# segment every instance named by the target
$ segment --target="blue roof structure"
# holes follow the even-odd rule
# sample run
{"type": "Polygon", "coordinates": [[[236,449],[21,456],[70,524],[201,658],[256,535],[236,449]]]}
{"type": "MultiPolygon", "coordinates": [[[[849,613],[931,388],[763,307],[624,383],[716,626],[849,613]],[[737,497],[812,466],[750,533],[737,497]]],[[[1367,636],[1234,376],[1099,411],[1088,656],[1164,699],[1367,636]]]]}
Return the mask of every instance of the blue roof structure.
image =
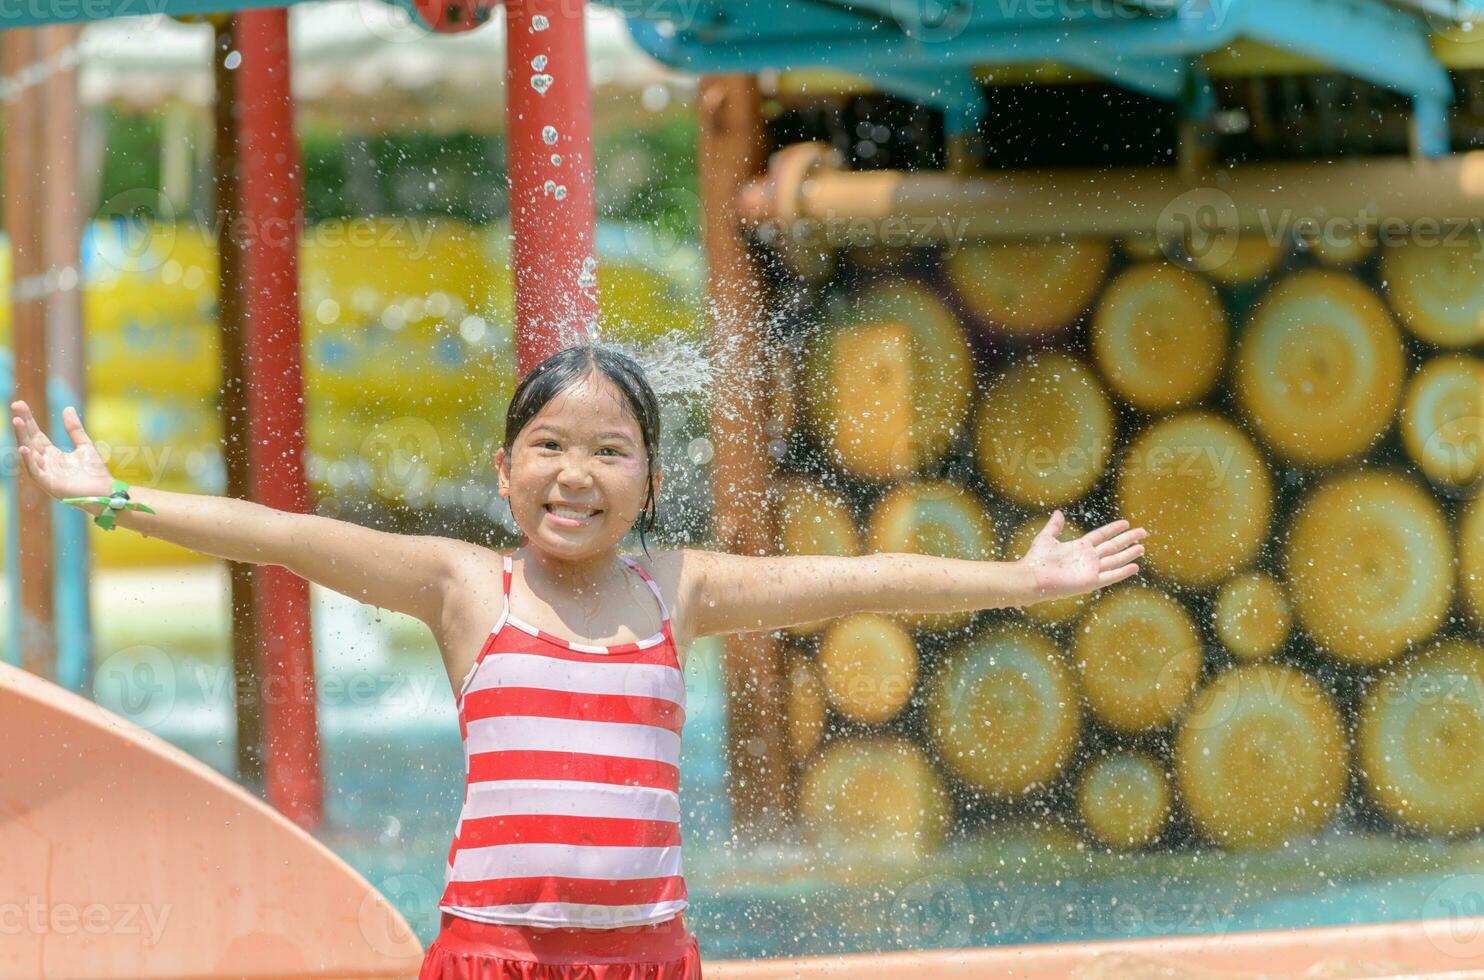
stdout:
{"type": "MultiPolygon", "coordinates": [[[[1201,118],[1216,107],[1200,58],[1240,40],[1256,42],[1400,93],[1412,101],[1416,147],[1427,155],[1447,152],[1446,106],[1452,101],[1452,84],[1430,41],[1434,34],[1484,17],[1484,0],[642,0],[608,0],[627,16],[630,32],[641,48],[665,65],[694,72],[733,72],[825,68],[854,73],[882,90],[942,110],[949,135],[969,131],[982,114],[985,101],[973,71],[984,67],[1055,63],[1093,74],[1111,83],[1178,103],[1189,118],[1201,118]]],[[[19,4],[0,26],[15,27],[153,12],[177,16],[284,5],[285,0],[96,0],[92,3],[19,4]]],[[[417,0],[388,0],[425,24],[417,0]]]]}
{"type": "Polygon", "coordinates": [[[1453,96],[1448,72],[1432,51],[1431,34],[1484,13],[1484,7],[1447,0],[1389,3],[1382,0],[741,0],[648,0],[641,14],[629,13],[630,32],[645,51],[666,65],[695,72],[751,72],[819,67],[849,71],[892,93],[942,110],[949,135],[971,129],[983,111],[982,93],[971,72],[977,67],[1055,62],[1091,73],[1117,85],[1179,103],[1194,118],[1215,107],[1198,58],[1243,38],[1271,46],[1400,93],[1411,99],[1420,152],[1433,156],[1447,151],[1445,111],[1453,96]]]}

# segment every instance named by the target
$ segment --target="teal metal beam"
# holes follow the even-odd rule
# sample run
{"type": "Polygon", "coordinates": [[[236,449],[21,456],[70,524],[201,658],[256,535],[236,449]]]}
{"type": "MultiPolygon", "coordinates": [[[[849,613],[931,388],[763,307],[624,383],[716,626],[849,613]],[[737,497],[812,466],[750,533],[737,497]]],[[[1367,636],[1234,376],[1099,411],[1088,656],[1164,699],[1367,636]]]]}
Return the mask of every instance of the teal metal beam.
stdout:
{"type": "Polygon", "coordinates": [[[1112,55],[1099,51],[1079,49],[1067,52],[1060,59],[1063,64],[1096,74],[1123,87],[1157,97],[1172,100],[1180,96],[1186,84],[1188,61],[1172,57],[1150,58],[1137,58],[1112,55]]]}
{"type": "Polygon", "coordinates": [[[1340,71],[1414,97],[1452,102],[1452,87],[1446,70],[1432,53],[1425,22],[1418,16],[1377,0],[1306,0],[1301,4],[1288,0],[1242,0],[1238,8],[1239,32],[1244,36],[1317,60],[1340,71]]]}
{"type": "Polygon", "coordinates": [[[849,9],[863,9],[850,33],[822,37],[849,16],[844,0],[815,0],[807,4],[749,0],[737,21],[715,20],[721,8],[711,9],[712,22],[702,31],[661,31],[641,19],[629,18],[630,31],[643,49],[666,64],[699,72],[740,71],[826,66],[859,73],[894,73],[1053,61],[1092,70],[1128,87],[1175,99],[1185,86],[1179,62],[1225,46],[1240,37],[1252,38],[1292,51],[1418,100],[1452,101],[1448,74],[1431,52],[1423,18],[1377,0],[1181,0],[1172,11],[1156,16],[1109,4],[1073,8],[1062,20],[1026,19],[1027,4],[977,4],[962,25],[942,19],[955,0],[924,0],[939,18],[903,27],[918,5],[900,0],[854,0],[849,9]],[[998,19],[996,28],[986,25],[987,9],[998,19]],[[774,25],[768,32],[753,32],[753,24],[774,25]]]}

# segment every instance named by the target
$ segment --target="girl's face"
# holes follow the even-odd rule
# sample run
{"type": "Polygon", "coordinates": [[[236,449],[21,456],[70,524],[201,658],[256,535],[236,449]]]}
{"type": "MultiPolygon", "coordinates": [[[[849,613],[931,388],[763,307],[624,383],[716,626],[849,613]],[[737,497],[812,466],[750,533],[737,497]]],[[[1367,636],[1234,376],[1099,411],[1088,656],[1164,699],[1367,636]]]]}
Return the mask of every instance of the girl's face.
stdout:
{"type": "MultiPolygon", "coordinates": [[[[513,516],[531,544],[562,558],[576,560],[599,555],[620,542],[639,516],[647,496],[647,457],[640,428],[613,382],[599,372],[593,372],[550,400],[517,435],[508,457],[503,447],[496,452],[500,494],[510,499],[513,516]]],[[[658,468],[653,479],[657,499],[661,480],[658,468]]]]}

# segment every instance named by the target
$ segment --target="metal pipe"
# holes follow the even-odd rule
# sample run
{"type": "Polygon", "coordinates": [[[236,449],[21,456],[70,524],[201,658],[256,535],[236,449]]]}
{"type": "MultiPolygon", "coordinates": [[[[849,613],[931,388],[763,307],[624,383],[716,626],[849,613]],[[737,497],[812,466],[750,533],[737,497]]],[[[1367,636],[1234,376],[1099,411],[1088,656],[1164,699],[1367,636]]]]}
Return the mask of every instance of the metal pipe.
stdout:
{"type": "Polygon", "coordinates": [[[737,211],[741,219],[798,236],[812,235],[844,245],[897,240],[901,244],[1054,234],[1076,235],[1171,234],[1188,230],[1278,233],[1302,222],[1349,221],[1365,229],[1377,222],[1411,223],[1424,220],[1484,221],[1484,150],[1419,160],[1402,157],[1248,164],[1206,172],[1194,180],[1182,179],[1175,168],[1049,169],[983,172],[970,176],[937,172],[843,172],[832,149],[824,143],[790,145],[772,156],[767,175],[750,183],[738,194],[737,211]]]}
{"type": "Polygon", "coordinates": [[[592,172],[591,114],[583,20],[585,3],[556,0],[509,0],[505,4],[506,30],[507,157],[514,263],[517,370],[522,377],[551,353],[586,339],[597,319],[596,212],[592,172]]]}
{"type": "MultiPolygon", "coordinates": [[[[245,265],[249,424],[253,500],[278,510],[305,514],[311,507],[303,464],[305,415],[298,288],[298,245],[302,216],[299,153],[295,135],[286,8],[243,11],[236,16],[236,35],[242,59],[237,80],[240,103],[240,181],[243,224],[246,237],[245,265]]],[[[307,829],[319,825],[324,807],[317,733],[315,683],[307,581],[279,565],[258,565],[257,611],[266,741],[266,793],[272,805],[307,829]]]]}

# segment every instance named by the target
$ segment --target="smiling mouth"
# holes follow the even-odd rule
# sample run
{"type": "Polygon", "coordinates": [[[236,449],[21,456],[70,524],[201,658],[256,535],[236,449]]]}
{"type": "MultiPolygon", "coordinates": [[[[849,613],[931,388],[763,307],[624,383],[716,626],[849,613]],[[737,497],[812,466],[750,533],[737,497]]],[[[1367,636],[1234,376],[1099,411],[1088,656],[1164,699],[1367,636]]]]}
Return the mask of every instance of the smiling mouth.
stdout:
{"type": "Polygon", "coordinates": [[[545,504],[544,511],[560,524],[572,526],[579,526],[589,522],[603,512],[599,510],[592,510],[584,508],[568,508],[562,505],[545,504]]]}

